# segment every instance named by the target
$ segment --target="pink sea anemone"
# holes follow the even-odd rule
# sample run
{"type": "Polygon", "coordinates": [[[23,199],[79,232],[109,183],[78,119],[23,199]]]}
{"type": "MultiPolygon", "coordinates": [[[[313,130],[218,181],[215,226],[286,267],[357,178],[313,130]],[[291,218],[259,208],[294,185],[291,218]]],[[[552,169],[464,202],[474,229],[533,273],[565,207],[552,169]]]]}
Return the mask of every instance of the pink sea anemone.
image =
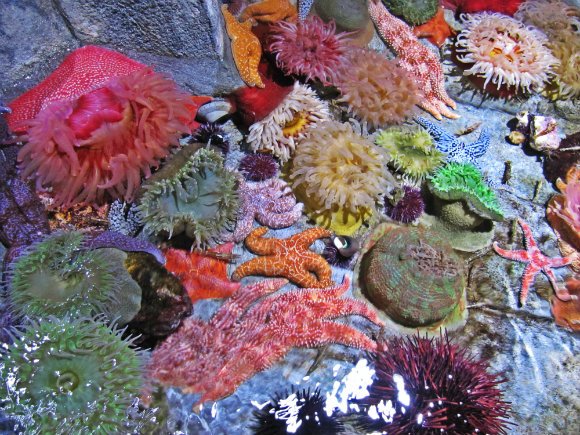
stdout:
{"type": "Polygon", "coordinates": [[[184,133],[189,132],[190,108],[192,101],[188,95],[178,89],[174,82],[148,68],[142,68],[128,75],[112,78],[103,86],[86,93],[75,99],[54,102],[40,111],[28,128],[28,141],[22,148],[18,157],[23,178],[34,178],[38,189],[45,189],[51,192],[55,206],[70,206],[76,204],[98,204],[109,198],[131,201],[136,189],[141,185],[141,176],[151,176],[151,167],[157,166],[162,158],[168,155],[170,147],[178,144],[179,137],[184,133]]]}
{"type": "Polygon", "coordinates": [[[307,81],[319,80],[325,85],[330,85],[335,83],[337,71],[344,59],[348,46],[348,33],[335,33],[336,29],[334,22],[324,23],[318,16],[311,16],[304,20],[294,23],[281,21],[273,25],[268,48],[276,57],[277,64],[285,73],[305,76],[307,81]]]}

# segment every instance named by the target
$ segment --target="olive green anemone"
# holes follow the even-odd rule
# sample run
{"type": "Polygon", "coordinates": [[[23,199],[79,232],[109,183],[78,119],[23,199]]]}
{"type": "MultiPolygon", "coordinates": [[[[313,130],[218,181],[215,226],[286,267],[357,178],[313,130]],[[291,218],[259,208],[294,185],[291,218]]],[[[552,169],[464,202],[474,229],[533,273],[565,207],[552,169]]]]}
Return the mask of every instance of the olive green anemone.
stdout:
{"type": "Polygon", "coordinates": [[[436,13],[439,5],[439,0],[383,0],[383,2],[389,11],[403,20],[408,24],[414,26],[423,24],[433,17],[436,13]]]}
{"type": "Polygon", "coordinates": [[[0,364],[0,395],[6,414],[13,416],[27,429],[27,433],[58,434],[97,434],[130,433],[133,426],[138,424],[139,419],[128,415],[132,409],[132,404],[139,394],[142,384],[142,354],[130,347],[131,342],[120,337],[120,333],[88,318],[69,320],[50,316],[41,322],[32,324],[22,332],[18,333],[13,343],[2,350],[3,354],[0,364]]]}

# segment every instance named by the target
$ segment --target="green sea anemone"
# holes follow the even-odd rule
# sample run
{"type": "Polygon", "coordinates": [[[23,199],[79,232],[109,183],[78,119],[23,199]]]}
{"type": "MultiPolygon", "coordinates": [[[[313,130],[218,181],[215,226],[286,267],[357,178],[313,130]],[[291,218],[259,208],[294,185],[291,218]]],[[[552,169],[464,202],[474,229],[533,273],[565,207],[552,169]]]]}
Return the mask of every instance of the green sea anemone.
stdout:
{"type": "Polygon", "coordinates": [[[27,329],[17,335],[13,344],[4,348],[0,366],[0,395],[5,412],[19,420],[31,433],[54,434],[92,434],[130,433],[132,425],[137,424],[139,419],[130,418],[128,414],[135,399],[139,395],[142,383],[142,354],[130,347],[131,341],[122,339],[119,334],[102,324],[87,318],[72,320],[50,317],[40,322],[31,324],[27,329]]]}
{"type": "Polygon", "coordinates": [[[423,24],[433,17],[437,11],[439,4],[439,0],[383,0],[383,2],[389,11],[403,20],[410,25],[415,26],[423,24]]]}
{"type": "Polygon", "coordinates": [[[389,164],[397,170],[402,172],[414,181],[420,181],[442,164],[444,160],[444,154],[438,151],[430,134],[423,129],[419,128],[405,127],[394,127],[381,131],[375,138],[376,143],[387,150],[390,158],[389,164]]]}
{"type": "Polygon", "coordinates": [[[223,157],[217,152],[210,149],[189,146],[181,150],[159,171],[146,182],[139,206],[146,233],[159,234],[169,237],[183,233],[192,240],[195,247],[202,247],[219,239],[221,235],[235,220],[238,209],[238,196],[236,190],[236,176],[224,168],[223,157]]]}
{"type": "Polygon", "coordinates": [[[126,253],[114,248],[86,249],[83,242],[84,236],[80,231],[63,233],[54,233],[31,247],[12,264],[10,282],[10,297],[17,312],[32,317],[42,317],[50,315],[61,317],[67,314],[89,316],[103,313],[110,319],[116,319],[121,325],[132,319],[140,309],[141,301],[141,289],[124,268],[126,253]]]}

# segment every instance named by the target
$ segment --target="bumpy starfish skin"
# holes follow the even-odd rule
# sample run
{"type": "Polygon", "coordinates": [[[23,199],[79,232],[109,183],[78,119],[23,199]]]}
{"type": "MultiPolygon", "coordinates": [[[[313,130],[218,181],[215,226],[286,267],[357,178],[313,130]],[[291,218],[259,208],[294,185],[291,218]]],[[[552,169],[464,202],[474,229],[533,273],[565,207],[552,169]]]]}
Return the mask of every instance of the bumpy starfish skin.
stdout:
{"type": "Polygon", "coordinates": [[[390,13],[380,0],[369,0],[369,13],[381,36],[396,53],[399,65],[411,74],[417,84],[424,94],[424,101],[418,105],[439,120],[444,116],[450,118],[458,118],[459,116],[448,109],[447,106],[456,109],[456,104],[448,95],[444,87],[444,78],[442,68],[439,60],[433,52],[419,42],[408,25],[390,13]]]}
{"type": "Polygon", "coordinates": [[[298,0],[298,17],[300,21],[304,20],[307,17],[314,2],[314,0],[298,0]]]}
{"type": "Polygon", "coordinates": [[[264,280],[252,285],[243,287],[224,303],[208,323],[192,317],[185,320],[179,330],[153,351],[148,370],[150,377],[163,384],[182,388],[184,392],[202,394],[197,403],[220,399],[230,395],[244,382],[283,358],[292,347],[316,347],[331,343],[336,343],[371,351],[376,350],[376,343],[366,335],[350,326],[331,320],[346,315],[358,315],[366,318],[377,325],[382,326],[374,310],[363,302],[348,298],[339,298],[349,289],[350,281],[345,277],[342,285],[324,289],[302,289],[266,297],[288,283],[285,279],[264,280]]]}
{"type": "Polygon", "coordinates": [[[259,256],[240,265],[233,273],[232,279],[237,281],[246,276],[256,275],[287,278],[292,282],[302,287],[317,288],[323,288],[332,285],[330,266],[322,256],[308,250],[309,246],[316,240],[321,238],[330,237],[333,233],[323,228],[315,227],[294,235],[287,239],[262,238],[268,230],[266,227],[260,227],[253,230],[245,241],[246,247],[259,256]]]}
{"type": "Polygon", "coordinates": [[[296,20],[297,14],[296,8],[286,0],[265,0],[259,3],[255,3],[250,5],[245,8],[241,16],[241,20],[253,19],[259,22],[266,23],[272,23],[283,20],[288,21],[292,21],[296,20]]]}
{"type": "Polygon", "coordinates": [[[262,52],[260,41],[252,32],[252,21],[250,20],[240,23],[237,20],[228,10],[226,5],[222,5],[221,9],[226,25],[226,29],[231,41],[232,52],[236,66],[243,81],[249,86],[265,87],[258,70],[262,52]]]}
{"type": "Polygon", "coordinates": [[[424,118],[420,117],[415,120],[423,127],[424,127],[433,138],[436,144],[436,148],[440,151],[447,154],[447,160],[451,162],[470,163],[479,168],[480,166],[477,159],[483,156],[487,151],[489,147],[491,138],[487,129],[482,129],[479,137],[475,142],[468,144],[465,143],[436,124],[424,118]]]}
{"type": "Polygon", "coordinates": [[[241,201],[239,215],[234,232],[232,236],[235,242],[239,242],[245,239],[253,229],[254,219],[261,224],[274,229],[285,228],[291,226],[302,216],[303,204],[296,202],[296,198],[285,181],[275,178],[259,182],[253,182],[241,181],[238,191],[241,201]]]}
{"type": "Polygon", "coordinates": [[[427,38],[430,42],[439,47],[441,47],[447,38],[453,34],[453,31],[445,19],[444,15],[443,8],[440,6],[435,16],[425,23],[419,26],[413,27],[413,34],[419,38],[427,38]]]}
{"type": "Polygon", "coordinates": [[[496,253],[505,258],[516,261],[528,263],[524,271],[519,298],[521,306],[525,303],[530,287],[534,280],[536,275],[541,271],[547,276],[558,298],[563,301],[567,301],[573,298],[567,290],[558,286],[554,272],[550,269],[566,266],[573,262],[579,254],[575,253],[566,257],[558,257],[550,258],[541,253],[534,239],[530,227],[521,219],[517,220],[524,234],[526,250],[505,250],[499,247],[496,241],[492,244],[496,253]]]}

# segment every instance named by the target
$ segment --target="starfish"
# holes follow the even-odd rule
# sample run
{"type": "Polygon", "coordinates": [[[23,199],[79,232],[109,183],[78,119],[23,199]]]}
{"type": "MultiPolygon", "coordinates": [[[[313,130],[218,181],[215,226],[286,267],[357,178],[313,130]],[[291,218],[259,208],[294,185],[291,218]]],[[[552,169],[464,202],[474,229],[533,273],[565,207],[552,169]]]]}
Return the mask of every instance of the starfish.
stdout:
{"type": "Polygon", "coordinates": [[[295,21],[297,16],[297,9],[287,0],[264,0],[260,2],[252,4],[245,8],[241,16],[241,20],[253,19],[256,21],[263,23],[272,23],[284,20],[285,21],[295,21]]]}
{"type": "Polygon", "coordinates": [[[149,379],[154,379],[162,384],[182,388],[183,392],[201,394],[197,404],[221,399],[230,395],[244,382],[282,359],[292,347],[317,347],[332,343],[337,343],[369,351],[376,350],[376,343],[360,331],[346,324],[336,322],[331,319],[349,315],[363,316],[379,326],[383,326],[375,311],[365,303],[351,298],[340,298],[351,286],[347,276],[340,286],[321,289],[301,289],[266,297],[288,283],[286,279],[269,279],[241,288],[221,306],[208,323],[192,317],[185,320],[179,330],[154,350],[147,370],[149,379]]]}
{"type": "Polygon", "coordinates": [[[260,62],[262,51],[261,45],[259,39],[252,33],[252,20],[248,20],[241,23],[229,12],[226,5],[222,5],[221,8],[225,22],[227,32],[231,41],[232,52],[237,69],[243,81],[249,86],[256,86],[262,88],[265,86],[258,71],[258,66],[260,62]]]}
{"type": "Polygon", "coordinates": [[[288,278],[292,282],[302,287],[317,288],[323,288],[332,284],[331,276],[332,272],[330,266],[322,256],[307,249],[317,239],[331,237],[332,233],[328,230],[320,227],[311,228],[286,239],[261,238],[269,230],[265,227],[258,227],[249,234],[245,241],[246,246],[253,252],[261,256],[252,259],[240,265],[233,273],[232,279],[237,281],[246,276],[257,275],[288,278]]]}
{"type": "Polygon", "coordinates": [[[533,237],[530,227],[521,219],[517,220],[524,234],[526,250],[505,250],[499,247],[496,241],[492,244],[496,253],[505,258],[516,261],[528,263],[524,271],[519,298],[520,305],[524,306],[530,287],[534,280],[536,275],[541,271],[547,276],[558,298],[563,301],[568,301],[577,297],[570,294],[566,288],[560,288],[556,282],[556,278],[552,269],[566,266],[573,262],[579,254],[577,253],[564,257],[556,257],[550,258],[541,253],[533,237]]]}
{"type": "Polygon", "coordinates": [[[239,242],[245,239],[252,230],[255,219],[261,224],[273,229],[284,228],[291,226],[302,216],[303,204],[296,202],[296,198],[285,181],[275,178],[259,182],[253,182],[241,181],[238,190],[240,197],[241,203],[239,215],[233,235],[233,241],[239,242]]]}
{"type": "Polygon", "coordinates": [[[433,52],[423,45],[419,41],[407,24],[390,13],[380,0],[369,0],[369,13],[380,35],[396,53],[399,65],[404,69],[408,71],[424,94],[424,100],[418,105],[439,120],[444,116],[450,118],[458,118],[459,116],[448,109],[447,106],[456,109],[456,104],[448,95],[444,87],[444,78],[442,69],[439,59],[433,52]]]}
{"type": "Polygon", "coordinates": [[[480,166],[477,160],[485,154],[490,144],[490,136],[487,129],[482,129],[479,138],[473,143],[467,144],[460,140],[455,136],[434,123],[424,118],[420,117],[415,121],[426,129],[428,133],[432,136],[436,144],[436,148],[440,151],[447,154],[447,160],[451,162],[470,163],[479,168],[480,166]]]}
{"type": "Polygon", "coordinates": [[[441,47],[447,38],[451,36],[454,32],[445,19],[443,9],[440,5],[435,15],[430,20],[423,24],[413,28],[413,34],[419,38],[427,38],[430,42],[439,47],[441,47]]]}
{"type": "Polygon", "coordinates": [[[193,304],[200,299],[219,298],[224,298],[229,297],[240,288],[240,284],[228,280],[226,267],[227,263],[226,258],[230,255],[233,248],[234,243],[226,243],[208,251],[191,251],[193,252],[170,248],[165,251],[167,261],[166,265],[166,269],[178,277],[185,288],[193,304]]]}
{"type": "Polygon", "coordinates": [[[308,15],[314,2],[314,0],[297,0],[298,2],[298,17],[300,21],[304,20],[308,15]]]}

